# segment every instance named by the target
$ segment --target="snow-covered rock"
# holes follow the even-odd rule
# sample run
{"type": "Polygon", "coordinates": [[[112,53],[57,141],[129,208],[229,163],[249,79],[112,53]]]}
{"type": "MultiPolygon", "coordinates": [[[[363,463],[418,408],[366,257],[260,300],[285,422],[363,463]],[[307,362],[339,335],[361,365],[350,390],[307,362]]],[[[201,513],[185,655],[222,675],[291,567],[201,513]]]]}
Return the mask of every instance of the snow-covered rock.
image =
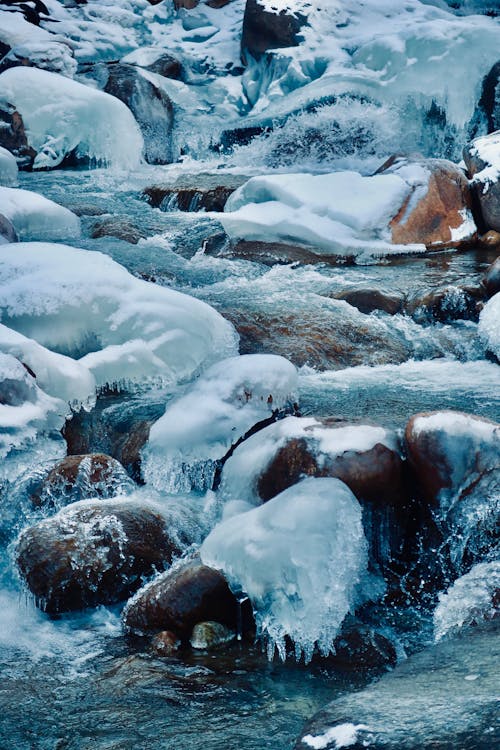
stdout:
{"type": "Polygon", "coordinates": [[[299,174],[283,174],[252,178],[234,193],[227,201],[224,214],[219,218],[230,238],[274,242],[293,242],[312,246],[319,256],[361,256],[399,254],[407,252],[421,252],[425,250],[425,236],[416,241],[394,242],[391,233],[391,222],[408,203],[415,190],[414,170],[409,169],[409,174],[383,174],[366,177],[354,172],[339,172],[321,175],[299,174]]]}
{"type": "Polygon", "coordinates": [[[258,60],[264,53],[271,49],[293,47],[299,43],[298,35],[307,18],[305,12],[307,4],[293,0],[281,0],[270,2],[266,0],[246,0],[245,11],[243,19],[241,48],[243,61],[247,60],[248,55],[258,60]]]}
{"type": "Polygon", "coordinates": [[[0,185],[9,186],[13,186],[17,184],[18,174],[18,169],[16,159],[10,151],[0,146],[0,185]]]}
{"type": "Polygon", "coordinates": [[[469,173],[472,178],[472,185],[475,190],[480,206],[482,218],[486,229],[500,231],[500,130],[491,134],[477,138],[466,146],[463,153],[465,162],[469,173]]]}
{"type": "Polygon", "coordinates": [[[29,40],[21,44],[15,45],[0,62],[0,72],[16,66],[33,67],[54,72],[72,78],[77,69],[77,63],[73,56],[71,48],[67,43],[49,40],[43,41],[29,40]]]}
{"type": "Polygon", "coordinates": [[[235,353],[236,337],[233,327],[207,304],[178,292],[137,279],[110,258],[100,253],[76,249],[68,246],[40,243],[18,243],[0,248],[0,317],[3,323],[47,347],[76,359],[94,375],[98,386],[108,383],[134,384],[156,379],[172,384],[191,377],[200,369],[221,358],[235,353]]]}
{"type": "Polygon", "coordinates": [[[495,355],[500,361],[500,290],[488,301],[481,312],[479,321],[478,332],[487,349],[495,355]]]}
{"type": "Polygon", "coordinates": [[[307,662],[311,659],[316,645],[322,654],[328,654],[345,616],[355,608],[359,593],[358,589],[366,573],[367,559],[367,545],[361,520],[361,509],[355,497],[343,483],[335,479],[315,479],[309,478],[290,488],[262,506],[223,521],[209,535],[200,549],[201,559],[206,565],[221,570],[228,579],[233,590],[246,593],[252,602],[259,634],[268,642],[268,652],[271,658],[277,648],[281,658],[285,658],[285,639],[287,635],[294,642],[297,658],[303,653],[307,662]]]}
{"type": "Polygon", "coordinates": [[[183,396],[167,406],[164,416],[152,426],[148,444],[143,453],[143,470],[146,480],[158,489],[173,491],[189,491],[192,487],[199,490],[211,488],[217,463],[246,433],[258,423],[272,418],[274,412],[291,405],[296,399],[298,377],[295,367],[284,358],[272,355],[245,355],[224,360],[210,367],[183,396]]]}
{"type": "Polygon", "coordinates": [[[23,119],[30,146],[35,150],[34,168],[56,168],[66,157],[73,156],[94,164],[99,163],[125,169],[137,167],[141,160],[143,140],[140,130],[130,110],[119,99],[52,72],[23,66],[9,69],[0,75],[0,102],[8,102],[16,107],[23,119]]]}
{"type": "Polygon", "coordinates": [[[68,209],[34,192],[16,188],[0,187],[0,213],[10,220],[20,240],[49,241],[68,239],[74,240],[80,238],[80,219],[68,209]]]}

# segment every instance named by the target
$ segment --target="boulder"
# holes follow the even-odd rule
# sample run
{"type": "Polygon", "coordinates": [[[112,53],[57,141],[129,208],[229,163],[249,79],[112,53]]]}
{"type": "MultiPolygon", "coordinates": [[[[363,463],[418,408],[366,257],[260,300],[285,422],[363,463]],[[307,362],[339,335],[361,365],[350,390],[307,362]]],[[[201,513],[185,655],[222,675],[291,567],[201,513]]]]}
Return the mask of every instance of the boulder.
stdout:
{"type": "Polygon", "coordinates": [[[353,618],[348,617],[342,627],[341,633],[334,641],[334,655],[328,659],[337,670],[357,672],[361,671],[378,672],[394,666],[398,660],[394,644],[385,636],[373,628],[358,622],[353,618]]]}
{"type": "Polygon", "coordinates": [[[114,216],[97,221],[90,231],[90,236],[95,239],[105,237],[113,237],[122,240],[131,244],[136,244],[147,235],[132,222],[123,217],[114,216]]]}
{"type": "Polygon", "coordinates": [[[37,152],[28,144],[22,115],[16,110],[14,106],[0,102],[0,145],[10,151],[16,158],[20,168],[29,169],[32,165],[37,152]]]}
{"type": "Polygon", "coordinates": [[[447,247],[457,247],[472,242],[476,237],[476,227],[472,217],[472,198],[467,180],[461,169],[451,162],[443,159],[421,159],[415,160],[394,155],[377,172],[377,174],[395,174],[406,180],[412,186],[412,191],[390,223],[393,243],[402,245],[418,243],[425,244],[428,248],[447,247]]]}
{"type": "Polygon", "coordinates": [[[127,604],[123,612],[123,621],[126,631],[141,635],[169,629],[184,640],[188,640],[196,623],[207,621],[214,621],[235,629],[238,621],[238,604],[224,577],[221,573],[202,564],[198,558],[183,563],[164,573],[142,588],[127,604]]]}
{"type": "Polygon", "coordinates": [[[479,211],[484,230],[494,230],[500,233],[500,130],[489,135],[480,137],[473,140],[464,148],[463,155],[469,175],[472,180],[472,187],[479,211]]]}
{"type": "Polygon", "coordinates": [[[500,257],[498,257],[494,263],[489,267],[484,277],[483,282],[488,297],[492,297],[500,291],[500,257]]]}
{"type": "Polygon", "coordinates": [[[500,249],[500,233],[494,230],[490,230],[479,237],[479,241],[481,245],[485,248],[490,249],[500,249]]]}
{"type": "Polygon", "coordinates": [[[335,294],[335,298],[342,300],[355,307],[362,313],[367,314],[379,310],[394,315],[402,311],[404,300],[404,295],[397,293],[393,293],[378,289],[363,288],[359,289],[349,289],[335,294]]]}
{"type": "Polygon", "coordinates": [[[219,648],[230,642],[236,638],[236,633],[221,623],[208,621],[199,623],[194,626],[190,639],[190,644],[194,649],[201,650],[210,650],[219,648]]]}
{"type": "Polygon", "coordinates": [[[50,614],[117,602],[126,598],[139,587],[145,577],[170,564],[173,556],[179,554],[179,549],[168,529],[165,519],[155,511],[133,501],[116,499],[98,501],[82,501],[68,506],[51,518],[42,521],[22,532],[17,543],[16,559],[21,574],[38,605],[50,614]]]}
{"type": "Polygon", "coordinates": [[[133,488],[134,484],[129,477],[120,463],[110,456],[103,454],[90,454],[86,455],[74,455],[68,456],[57,463],[43,480],[39,491],[31,498],[36,505],[54,505],[58,507],[77,501],[99,497],[104,498],[110,498],[133,488]]]}
{"type": "Polygon", "coordinates": [[[298,12],[292,3],[281,3],[281,9],[261,0],[247,0],[244,13],[241,44],[241,57],[244,64],[248,63],[250,58],[258,59],[269,50],[297,46],[300,40],[299,36],[302,28],[307,22],[307,17],[304,13],[298,12]]]}
{"type": "Polygon", "coordinates": [[[190,178],[180,178],[171,185],[155,185],[145,188],[142,194],[153,208],[159,208],[164,211],[175,210],[190,212],[203,210],[208,211],[222,212],[229,197],[234,191],[248,179],[245,175],[236,175],[212,174],[207,173],[194,176],[190,178]]]}
{"type": "Polygon", "coordinates": [[[427,293],[414,296],[407,300],[404,307],[406,313],[410,315],[419,323],[429,323],[438,322],[447,324],[457,320],[470,320],[477,321],[482,307],[482,303],[485,298],[483,287],[448,286],[440,289],[433,290],[427,293]]]}
{"type": "Polygon", "coordinates": [[[150,649],[155,655],[163,657],[170,656],[178,651],[181,645],[180,641],[175,634],[170,631],[162,631],[156,634],[151,640],[150,649]]]}
{"type": "Polygon", "coordinates": [[[169,53],[162,53],[155,61],[148,65],[143,66],[145,69],[164,77],[179,80],[182,76],[182,66],[179,60],[169,53]]]}

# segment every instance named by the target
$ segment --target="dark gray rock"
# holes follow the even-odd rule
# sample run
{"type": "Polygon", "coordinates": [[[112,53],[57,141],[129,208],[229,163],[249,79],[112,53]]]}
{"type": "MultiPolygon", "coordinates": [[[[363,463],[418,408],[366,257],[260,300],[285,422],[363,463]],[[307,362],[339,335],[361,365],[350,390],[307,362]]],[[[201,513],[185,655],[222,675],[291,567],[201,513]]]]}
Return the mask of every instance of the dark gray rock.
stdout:
{"type": "Polygon", "coordinates": [[[13,225],[4,215],[0,213],[0,244],[10,243],[18,241],[18,237],[13,225]]]}
{"type": "Polygon", "coordinates": [[[242,61],[247,65],[249,56],[257,60],[269,50],[296,46],[300,41],[299,36],[301,28],[307,23],[307,15],[300,13],[293,13],[283,9],[276,12],[268,11],[259,0],[247,0],[244,14],[241,45],[241,53],[242,61]]]}
{"type": "Polygon", "coordinates": [[[488,297],[491,297],[500,291],[500,255],[495,261],[489,268],[486,273],[483,281],[488,297]]]}
{"type": "Polygon", "coordinates": [[[500,233],[500,178],[492,179],[487,173],[484,178],[480,173],[492,166],[486,159],[484,145],[488,144],[488,151],[493,150],[500,160],[500,133],[496,132],[484,137],[475,139],[464,148],[463,156],[470,177],[474,178],[472,184],[473,193],[483,226],[479,228],[483,231],[494,230],[500,233]]]}

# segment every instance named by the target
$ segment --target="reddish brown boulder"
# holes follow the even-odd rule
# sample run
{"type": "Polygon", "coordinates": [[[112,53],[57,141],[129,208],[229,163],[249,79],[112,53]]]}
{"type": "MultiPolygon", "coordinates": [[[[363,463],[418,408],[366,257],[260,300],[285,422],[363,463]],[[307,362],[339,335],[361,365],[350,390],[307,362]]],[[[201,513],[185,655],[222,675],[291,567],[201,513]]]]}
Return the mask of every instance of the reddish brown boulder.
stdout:
{"type": "Polygon", "coordinates": [[[175,210],[190,212],[205,210],[209,211],[222,212],[230,195],[248,179],[242,175],[234,175],[212,174],[207,173],[179,179],[170,185],[154,185],[143,189],[143,195],[151,206],[158,208],[164,211],[175,210]]]}
{"type": "Polygon", "coordinates": [[[96,222],[90,231],[90,236],[95,239],[103,237],[113,237],[136,245],[140,240],[146,236],[145,232],[125,218],[113,216],[96,222]]]}
{"type": "Polygon", "coordinates": [[[265,3],[258,0],[247,0],[244,13],[241,44],[241,57],[244,64],[248,63],[248,56],[258,59],[269,50],[296,46],[299,42],[300,29],[308,22],[305,14],[286,9],[273,8],[267,9],[265,3]]]}
{"type": "Polygon", "coordinates": [[[51,518],[44,520],[22,532],[17,545],[17,561],[20,572],[39,605],[47,612],[54,613],[113,603],[125,599],[138,588],[145,577],[169,564],[173,556],[179,554],[179,549],[168,529],[165,519],[156,512],[135,502],[124,500],[103,500],[97,503],[83,501],[68,506],[51,518]]]}
{"type": "Polygon", "coordinates": [[[469,244],[477,237],[475,224],[472,219],[472,199],[468,181],[463,172],[453,163],[443,159],[424,159],[413,161],[398,157],[393,157],[377,172],[397,174],[404,178],[407,168],[418,169],[422,176],[413,186],[412,192],[390,223],[392,234],[392,242],[396,244],[423,244],[433,249],[437,247],[457,247],[469,244]]]}
{"type": "Polygon", "coordinates": [[[170,656],[179,650],[181,643],[175,634],[170,631],[162,631],[154,636],[151,641],[150,648],[153,653],[159,656],[165,657],[166,656],[170,656]]]}
{"type": "Polygon", "coordinates": [[[166,630],[172,631],[184,640],[188,639],[194,626],[199,622],[208,621],[218,622],[236,629],[238,617],[238,607],[237,602],[222,574],[202,564],[198,559],[193,559],[163,574],[139,591],[131,601],[127,603],[123,613],[123,620],[126,630],[139,635],[166,630]]]}
{"type": "Polygon", "coordinates": [[[353,289],[339,292],[335,296],[336,299],[344,300],[349,304],[355,307],[361,312],[365,314],[378,310],[394,315],[401,312],[405,297],[401,294],[388,292],[377,289],[353,289]]]}
{"type": "Polygon", "coordinates": [[[23,120],[19,112],[11,105],[0,106],[0,145],[10,151],[17,158],[19,168],[31,168],[37,152],[29,145],[26,134],[23,120]]]}

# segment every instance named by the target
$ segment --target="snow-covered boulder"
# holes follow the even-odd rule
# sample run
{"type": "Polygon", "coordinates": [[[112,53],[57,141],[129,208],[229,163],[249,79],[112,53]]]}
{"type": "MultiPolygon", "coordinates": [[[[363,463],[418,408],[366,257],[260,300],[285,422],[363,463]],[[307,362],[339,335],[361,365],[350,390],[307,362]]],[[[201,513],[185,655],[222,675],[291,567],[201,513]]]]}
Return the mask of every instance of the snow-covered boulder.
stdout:
{"type": "Polygon", "coordinates": [[[489,135],[476,138],[466,146],[463,153],[465,162],[480,206],[482,218],[486,229],[500,230],[500,130],[489,135]]]}
{"type": "Polygon", "coordinates": [[[148,444],[143,453],[143,470],[146,481],[159,489],[173,491],[188,491],[192,488],[200,490],[211,488],[218,463],[245,434],[261,422],[272,421],[277,412],[291,406],[297,397],[298,378],[296,368],[284,358],[272,355],[245,355],[224,360],[210,367],[183,396],[168,405],[163,417],[152,426],[148,444]]]}
{"type": "Polygon", "coordinates": [[[125,599],[140,586],[144,576],[151,575],[154,571],[166,567],[180,550],[165,518],[155,509],[129,499],[85,500],[67,506],[55,515],[23,531],[18,540],[16,559],[21,573],[38,604],[46,611],[54,613],[115,602],[125,599]]]}
{"type": "Polygon", "coordinates": [[[80,219],[68,209],[34,192],[16,188],[0,187],[0,211],[12,224],[20,240],[51,241],[67,239],[78,239],[81,233],[80,224],[80,219]]]}
{"type": "Polygon", "coordinates": [[[345,616],[354,609],[361,595],[360,586],[365,576],[368,560],[367,545],[362,526],[360,505],[346,485],[336,479],[317,479],[309,478],[290,488],[262,506],[234,516],[217,525],[201,546],[200,555],[204,564],[222,571],[229,581],[233,591],[243,591],[252,602],[259,635],[268,642],[268,654],[272,657],[276,647],[282,659],[286,657],[285,640],[288,636],[294,642],[297,658],[303,653],[306,661],[310,661],[316,645],[324,655],[329,653],[345,616]]]}
{"type": "Polygon", "coordinates": [[[439,596],[439,602],[433,614],[435,640],[439,641],[446,636],[455,635],[463,628],[473,626],[500,616],[500,560],[476,564],[467,574],[457,579],[448,590],[439,596]]]}
{"type": "Polygon", "coordinates": [[[9,69],[0,75],[0,103],[13,105],[22,117],[29,144],[36,153],[33,164],[34,168],[56,168],[68,156],[93,164],[98,163],[131,170],[140,163],[144,143],[140,130],[131,112],[121,101],[110,95],[52,72],[23,66],[9,69]]]}
{"type": "Polygon", "coordinates": [[[456,246],[473,239],[476,233],[476,228],[471,209],[472,201],[468,182],[462,170],[451,162],[444,159],[431,159],[412,161],[406,158],[393,157],[377,171],[381,174],[397,174],[413,188],[410,194],[390,223],[393,244],[424,243],[427,247],[456,246]]]}
{"type": "Polygon", "coordinates": [[[16,160],[12,153],[0,145],[0,185],[7,186],[13,186],[17,184],[18,174],[18,168],[16,160]]]}
{"type": "Polygon", "coordinates": [[[342,256],[383,255],[423,251],[434,244],[450,245],[473,235],[475,228],[465,200],[466,188],[464,183],[457,184],[457,174],[443,178],[452,193],[451,205],[441,196],[432,170],[410,163],[396,170],[366,177],[354,172],[338,172],[320,175],[300,174],[283,174],[252,178],[230,196],[220,220],[232,240],[239,239],[302,244],[313,247],[319,257],[342,256]],[[439,231],[432,231],[430,225],[438,216],[439,231]],[[423,219],[432,204],[433,215],[423,219]]]}
{"type": "Polygon", "coordinates": [[[78,67],[69,44],[58,41],[45,41],[27,40],[26,42],[14,46],[0,61],[0,74],[10,68],[19,66],[28,67],[33,67],[54,72],[72,78],[78,67]]]}
{"type": "Polygon", "coordinates": [[[233,327],[207,304],[178,292],[137,279],[110,258],[100,253],[76,249],[69,246],[40,243],[18,243],[0,247],[0,318],[5,324],[46,347],[75,359],[95,376],[97,384],[118,383],[128,386],[156,379],[171,384],[191,377],[200,369],[223,357],[235,354],[236,336],[233,327]]]}
{"type": "Polygon", "coordinates": [[[478,332],[486,347],[492,353],[500,360],[500,291],[498,291],[486,304],[481,312],[479,320],[478,332]]]}
{"type": "Polygon", "coordinates": [[[0,146],[4,148],[14,155],[19,168],[31,168],[36,154],[35,150],[29,145],[25,130],[23,118],[13,105],[8,102],[3,101],[0,94],[0,146]]]}
{"type": "Polygon", "coordinates": [[[266,52],[271,49],[292,47],[299,44],[299,34],[302,27],[307,21],[307,16],[304,12],[307,8],[307,4],[296,0],[246,0],[242,31],[241,48],[242,61],[247,62],[249,57],[258,59],[266,52]]]}

